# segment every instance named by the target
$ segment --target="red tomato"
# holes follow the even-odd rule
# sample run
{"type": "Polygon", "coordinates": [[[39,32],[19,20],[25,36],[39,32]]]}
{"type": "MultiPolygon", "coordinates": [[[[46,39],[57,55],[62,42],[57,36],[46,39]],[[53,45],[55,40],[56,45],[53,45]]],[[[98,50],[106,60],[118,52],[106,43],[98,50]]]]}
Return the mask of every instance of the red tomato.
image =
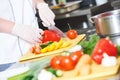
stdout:
{"type": "Polygon", "coordinates": [[[70,58],[72,59],[74,64],[76,65],[80,58],[83,54],[84,53],[80,50],[75,52],[74,52],[70,54],[70,58]]]}
{"type": "Polygon", "coordinates": [[[115,43],[114,45],[110,40],[111,39],[103,38],[99,40],[94,49],[92,54],[92,58],[95,62],[100,64],[102,60],[103,56],[102,58],[103,54],[104,53],[105,53],[110,56],[114,56],[117,57],[118,55],[118,50],[116,46],[115,47],[115,43]]]}
{"type": "Polygon", "coordinates": [[[62,57],[63,56],[54,56],[51,60],[50,64],[52,68],[56,69],[60,69],[60,65],[62,57]]]}
{"type": "Polygon", "coordinates": [[[60,67],[61,70],[65,70],[65,71],[74,69],[75,65],[72,60],[69,56],[63,56],[61,60],[60,67]]]}
{"type": "Polygon", "coordinates": [[[48,30],[45,30],[43,36],[42,43],[48,42],[51,41],[57,41],[57,43],[60,39],[60,36],[56,33],[52,31],[48,30]]]}
{"type": "Polygon", "coordinates": [[[68,38],[73,39],[75,39],[76,38],[78,34],[76,30],[72,29],[74,30],[69,30],[66,34],[68,38]]]}

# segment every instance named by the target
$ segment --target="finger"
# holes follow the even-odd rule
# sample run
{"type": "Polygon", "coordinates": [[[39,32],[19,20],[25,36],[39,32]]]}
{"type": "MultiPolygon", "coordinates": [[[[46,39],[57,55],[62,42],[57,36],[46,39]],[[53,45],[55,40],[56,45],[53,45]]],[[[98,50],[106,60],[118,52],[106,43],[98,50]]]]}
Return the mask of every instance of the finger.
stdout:
{"type": "Polygon", "coordinates": [[[41,29],[39,29],[39,34],[42,36],[44,33],[45,32],[41,29]]]}

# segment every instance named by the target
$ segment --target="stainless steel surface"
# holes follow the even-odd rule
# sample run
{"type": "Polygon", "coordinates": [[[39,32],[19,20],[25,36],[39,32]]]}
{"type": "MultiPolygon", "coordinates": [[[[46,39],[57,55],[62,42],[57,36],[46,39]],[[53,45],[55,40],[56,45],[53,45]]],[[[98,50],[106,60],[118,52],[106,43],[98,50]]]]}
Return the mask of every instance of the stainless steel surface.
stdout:
{"type": "Polygon", "coordinates": [[[118,33],[116,34],[120,33],[120,9],[116,10],[115,10],[103,13],[92,17],[92,18],[94,21],[96,28],[98,34],[101,35],[109,35],[114,34],[118,33]]]}
{"type": "Polygon", "coordinates": [[[120,9],[117,9],[119,10],[115,10],[106,12],[103,13],[92,17],[91,19],[93,19],[93,21],[95,24],[97,34],[103,37],[109,36],[113,43],[117,44],[115,45],[120,45],[120,9]]]}
{"type": "Polygon", "coordinates": [[[49,27],[48,28],[48,29],[55,32],[62,37],[66,37],[64,33],[58,28],[55,26],[51,26],[49,27]]]}
{"type": "Polygon", "coordinates": [[[83,1],[81,0],[77,1],[74,1],[68,2],[65,4],[66,5],[57,9],[51,8],[55,14],[61,14],[69,12],[79,8],[80,6],[80,4],[79,3],[83,1]]]}

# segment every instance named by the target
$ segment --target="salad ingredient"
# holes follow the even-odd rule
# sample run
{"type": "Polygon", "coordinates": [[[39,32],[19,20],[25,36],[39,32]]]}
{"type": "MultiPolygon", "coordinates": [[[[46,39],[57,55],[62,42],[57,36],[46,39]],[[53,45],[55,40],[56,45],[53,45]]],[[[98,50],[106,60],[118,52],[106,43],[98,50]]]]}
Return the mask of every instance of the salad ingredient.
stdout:
{"type": "Polygon", "coordinates": [[[86,65],[81,66],[79,71],[78,74],[78,75],[83,76],[89,75],[91,72],[91,65],[90,64],[86,64],[86,65]]]}
{"type": "Polygon", "coordinates": [[[70,57],[72,60],[74,64],[75,65],[76,65],[81,57],[84,53],[80,50],[76,51],[72,53],[71,53],[70,57]]]}
{"type": "Polygon", "coordinates": [[[79,75],[83,76],[83,75],[87,75],[91,73],[91,60],[92,60],[91,57],[87,54],[82,55],[77,64],[75,65],[75,68],[71,70],[63,71],[63,76],[62,77],[67,77],[70,78],[71,77],[79,76],[79,75]],[[82,61],[84,61],[84,63],[82,61]],[[81,59],[82,58],[82,60],[81,59]],[[82,63],[81,63],[82,62],[82,63]]]}
{"type": "Polygon", "coordinates": [[[53,74],[57,77],[59,77],[63,75],[63,72],[61,70],[57,70],[52,68],[48,68],[47,71],[51,72],[53,74]]]}
{"type": "Polygon", "coordinates": [[[63,72],[61,70],[57,70],[56,72],[56,76],[59,77],[63,75],[63,72]]]}
{"type": "Polygon", "coordinates": [[[53,42],[56,41],[58,42],[60,40],[60,36],[56,33],[52,31],[48,30],[45,30],[43,36],[42,43],[43,43],[51,41],[53,42]]]}
{"type": "Polygon", "coordinates": [[[81,45],[77,45],[68,50],[68,52],[73,52],[78,51],[82,49],[81,45]]]}
{"type": "Polygon", "coordinates": [[[53,77],[55,77],[52,73],[44,69],[42,69],[40,73],[38,75],[38,79],[36,80],[52,80],[53,77]]]}
{"type": "Polygon", "coordinates": [[[40,54],[41,53],[40,48],[36,48],[34,52],[36,54],[40,54]]]}
{"type": "Polygon", "coordinates": [[[48,46],[48,52],[51,51],[55,50],[56,45],[55,45],[54,41],[52,44],[48,46]]]}
{"type": "Polygon", "coordinates": [[[103,58],[103,53],[105,53],[110,56],[114,56],[117,57],[118,55],[118,50],[116,45],[112,43],[113,42],[109,39],[107,38],[103,38],[99,40],[96,45],[94,49],[92,54],[92,58],[96,63],[101,64],[101,62],[103,58]],[[98,60],[99,60],[99,61],[98,62],[98,60]]]}
{"type": "Polygon", "coordinates": [[[62,56],[64,55],[55,56],[52,58],[50,63],[52,68],[57,69],[63,70],[66,71],[71,70],[75,68],[75,66],[80,58],[83,54],[83,52],[79,50],[79,51],[74,52],[69,55],[65,56],[67,55],[62,56]]]}
{"type": "Polygon", "coordinates": [[[87,54],[83,54],[85,55],[82,55],[75,67],[75,69],[80,69],[80,67],[87,64],[91,64],[92,62],[91,56],[87,54]]]}
{"type": "Polygon", "coordinates": [[[40,53],[44,53],[48,52],[48,48],[49,46],[46,47],[40,50],[42,52],[40,53]]]}
{"type": "Polygon", "coordinates": [[[61,69],[60,65],[61,63],[62,56],[54,56],[51,60],[50,64],[52,68],[57,69],[61,69]]]}
{"type": "Polygon", "coordinates": [[[102,64],[101,62],[102,65],[107,67],[112,66],[118,65],[117,64],[117,58],[114,56],[108,56],[105,52],[103,55],[102,64]]]}
{"type": "Polygon", "coordinates": [[[71,43],[68,39],[67,41],[66,41],[62,44],[60,48],[64,48],[69,46],[71,43]]]}
{"type": "Polygon", "coordinates": [[[94,63],[101,64],[102,58],[103,60],[103,55],[98,54],[94,54],[93,56],[92,54],[92,59],[96,62],[94,63]]]}
{"type": "Polygon", "coordinates": [[[54,42],[56,46],[55,49],[55,50],[60,48],[64,42],[63,39],[59,39],[61,40],[57,42],[54,42]]]}
{"type": "Polygon", "coordinates": [[[44,43],[39,46],[42,48],[42,49],[52,44],[54,42],[46,42],[48,43],[44,43]]]}
{"type": "Polygon", "coordinates": [[[63,56],[61,60],[60,68],[61,70],[65,70],[65,71],[74,69],[75,64],[73,63],[72,59],[68,56],[63,56]]]}
{"type": "Polygon", "coordinates": [[[49,57],[45,57],[36,62],[34,62],[34,63],[30,65],[30,69],[27,71],[23,73],[13,76],[7,79],[10,80],[37,80],[39,72],[44,68],[48,66],[50,62],[51,58],[50,55],[49,57]]]}
{"type": "Polygon", "coordinates": [[[37,45],[33,45],[30,49],[31,52],[35,54],[40,54],[41,53],[40,50],[41,49],[39,45],[40,44],[35,44],[37,45]]]}
{"type": "Polygon", "coordinates": [[[82,47],[84,53],[87,54],[91,55],[96,44],[100,39],[100,37],[95,34],[91,35],[90,34],[90,39],[89,40],[85,40],[79,43],[82,47]]]}
{"type": "Polygon", "coordinates": [[[67,37],[71,39],[75,39],[76,38],[78,34],[76,30],[72,29],[68,31],[67,30],[66,36],[67,34],[67,37]]]}

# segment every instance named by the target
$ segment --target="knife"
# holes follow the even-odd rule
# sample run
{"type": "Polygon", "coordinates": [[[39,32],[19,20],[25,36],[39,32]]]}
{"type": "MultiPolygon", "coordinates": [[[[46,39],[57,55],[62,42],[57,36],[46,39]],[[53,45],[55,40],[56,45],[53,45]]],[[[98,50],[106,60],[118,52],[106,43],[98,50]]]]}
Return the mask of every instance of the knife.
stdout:
{"type": "Polygon", "coordinates": [[[66,37],[66,36],[60,29],[55,26],[51,26],[49,27],[48,28],[48,29],[56,33],[62,37],[66,37]]]}

